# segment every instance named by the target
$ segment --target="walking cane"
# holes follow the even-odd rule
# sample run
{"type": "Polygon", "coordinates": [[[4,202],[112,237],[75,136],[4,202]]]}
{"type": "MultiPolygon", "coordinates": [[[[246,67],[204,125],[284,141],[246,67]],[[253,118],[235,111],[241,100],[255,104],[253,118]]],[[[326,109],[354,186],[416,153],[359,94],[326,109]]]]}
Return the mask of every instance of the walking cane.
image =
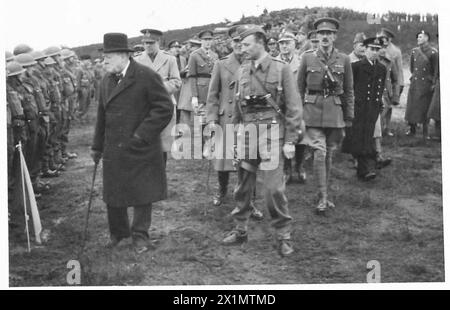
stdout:
{"type": "Polygon", "coordinates": [[[90,191],[89,199],[86,217],[84,230],[82,244],[80,251],[80,255],[83,252],[87,238],[88,230],[88,225],[90,213],[92,202],[94,190],[94,187],[96,175],[98,164],[98,162],[96,162],[94,166],[94,169],[90,191]]]}

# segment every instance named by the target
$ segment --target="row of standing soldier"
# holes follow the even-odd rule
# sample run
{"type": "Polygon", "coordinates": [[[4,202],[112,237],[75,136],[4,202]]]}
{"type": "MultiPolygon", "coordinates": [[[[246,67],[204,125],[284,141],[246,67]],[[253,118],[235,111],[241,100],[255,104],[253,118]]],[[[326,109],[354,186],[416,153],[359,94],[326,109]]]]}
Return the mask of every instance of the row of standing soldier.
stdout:
{"type": "Polygon", "coordinates": [[[27,45],[19,44],[12,52],[6,52],[7,128],[8,160],[8,184],[9,200],[11,207],[21,203],[19,167],[20,164],[17,147],[20,141],[33,187],[35,196],[38,200],[43,194],[51,193],[51,183],[41,179],[58,177],[66,169],[65,165],[68,160],[76,158],[77,154],[68,151],[69,135],[72,121],[83,118],[86,114],[92,100],[96,98],[96,86],[102,75],[101,65],[98,60],[95,70],[89,57],[83,56],[79,62],[77,55],[71,50],[53,46],[41,51],[34,50],[27,45]]]}

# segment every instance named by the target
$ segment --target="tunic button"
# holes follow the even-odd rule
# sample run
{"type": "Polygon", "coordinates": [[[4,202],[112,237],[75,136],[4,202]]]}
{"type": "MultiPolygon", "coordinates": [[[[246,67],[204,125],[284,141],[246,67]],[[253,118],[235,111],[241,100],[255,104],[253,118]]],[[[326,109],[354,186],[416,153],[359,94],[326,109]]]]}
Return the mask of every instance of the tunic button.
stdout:
{"type": "Polygon", "coordinates": [[[424,80],[424,78],[421,79],[424,80]]]}
{"type": "Polygon", "coordinates": [[[415,77],[415,80],[417,80],[417,77],[415,77]]]}
{"type": "Polygon", "coordinates": [[[368,88],[369,87],[372,85],[368,84],[368,88]]]}
{"type": "Polygon", "coordinates": [[[230,105],[232,102],[232,100],[229,100],[230,105]]]}
{"type": "Polygon", "coordinates": [[[368,94],[370,94],[370,91],[368,91],[368,94]]]}
{"type": "Polygon", "coordinates": [[[370,100],[370,97],[367,97],[367,100],[370,100]]]}

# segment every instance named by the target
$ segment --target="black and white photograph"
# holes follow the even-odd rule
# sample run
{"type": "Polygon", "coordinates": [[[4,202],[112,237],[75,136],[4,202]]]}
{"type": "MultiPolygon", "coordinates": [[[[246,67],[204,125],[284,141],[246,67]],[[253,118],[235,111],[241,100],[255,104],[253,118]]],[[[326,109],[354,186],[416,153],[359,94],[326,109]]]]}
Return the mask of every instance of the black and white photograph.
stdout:
{"type": "MultiPolygon", "coordinates": [[[[238,288],[243,285],[261,289],[283,284],[288,289],[333,285],[445,284],[444,207],[442,140],[446,141],[445,124],[441,124],[440,59],[440,30],[444,29],[441,19],[449,18],[439,1],[248,0],[244,1],[188,0],[142,1],[25,0],[3,2],[4,83],[0,87],[6,108],[1,120],[4,165],[1,171],[3,208],[2,249],[5,267],[4,284],[8,288],[105,287],[188,288],[238,288]]],[[[258,299],[257,303],[271,304],[271,295],[258,299]]],[[[182,296],[172,304],[183,304],[182,296]]],[[[233,303],[249,303],[246,298],[233,303]]]]}

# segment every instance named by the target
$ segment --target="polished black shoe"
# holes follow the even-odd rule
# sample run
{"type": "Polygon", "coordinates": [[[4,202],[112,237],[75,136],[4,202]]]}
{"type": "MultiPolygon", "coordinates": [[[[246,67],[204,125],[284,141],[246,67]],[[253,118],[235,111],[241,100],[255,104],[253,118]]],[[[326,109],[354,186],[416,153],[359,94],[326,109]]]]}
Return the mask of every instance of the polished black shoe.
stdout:
{"type": "Polygon", "coordinates": [[[279,253],[281,256],[286,257],[292,255],[294,252],[293,245],[292,247],[292,242],[289,240],[280,240],[278,246],[279,253]]]}
{"type": "Polygon", "coordinates": [[[248,236],[247,232],[241,232],[237,230],[232,230],[234,231],[229,232],[226,237],[222,240],[222,244],[225,245],[238,245],[244,243],[248,241],[248,236]]]}

